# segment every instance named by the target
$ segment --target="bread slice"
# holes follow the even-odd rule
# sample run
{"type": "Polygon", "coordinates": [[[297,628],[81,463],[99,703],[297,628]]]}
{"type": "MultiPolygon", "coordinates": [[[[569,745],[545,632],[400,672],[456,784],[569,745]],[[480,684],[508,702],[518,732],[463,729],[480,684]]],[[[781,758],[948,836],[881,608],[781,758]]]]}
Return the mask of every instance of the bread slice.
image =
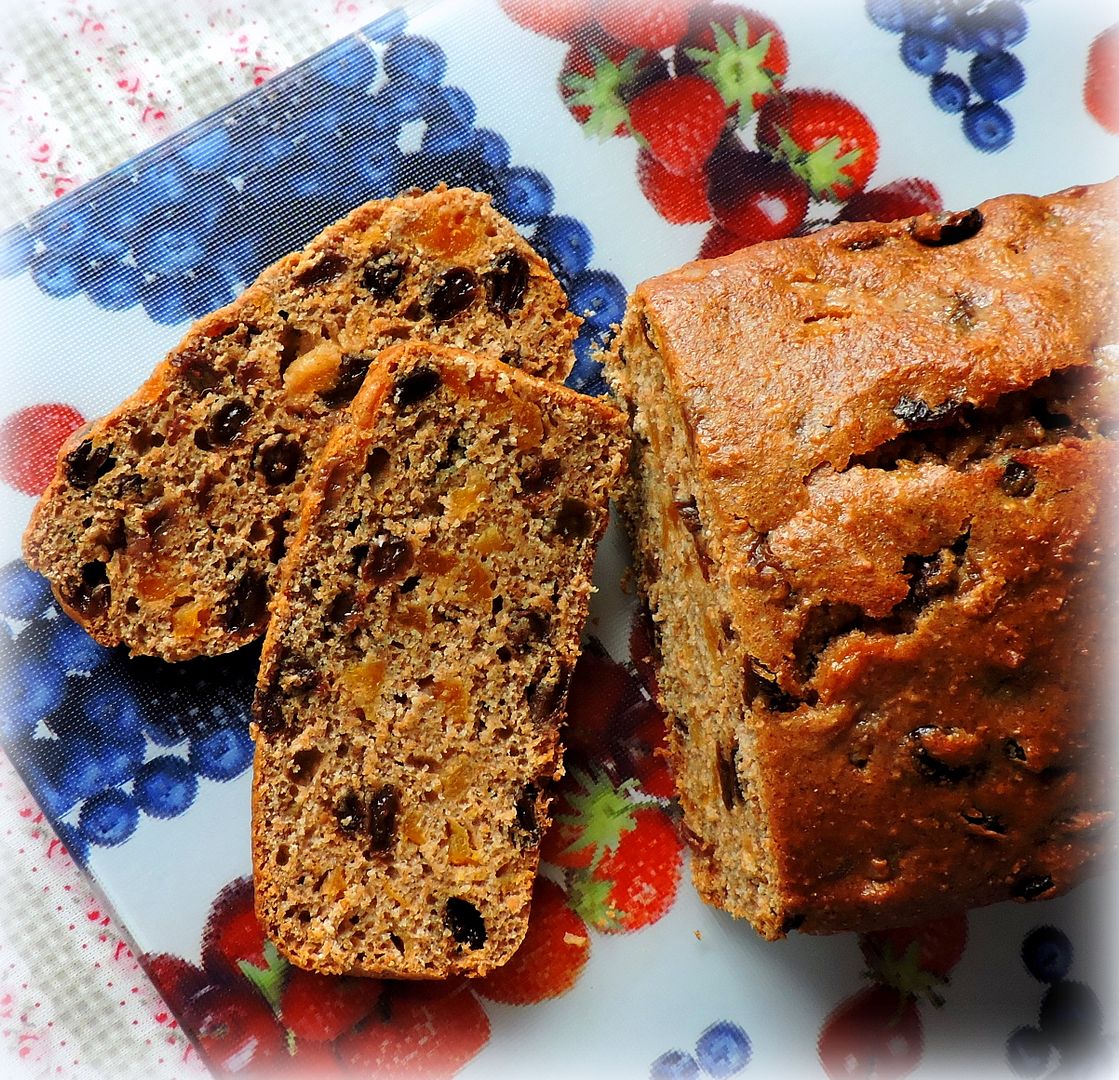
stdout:
{"type": "Polygon", "coordinates": [[[1106,719],[1101,707],[1107,658],[1105,552],[1113,552],[1116,481],[1118,186],[1114,183],[1041,198],[1008,195],[964,212],[886,224],[849,224],[682,268],[638,287],[608,363],[609,379],[634,416],[634,460],[622,505],[633,537],[639,580],[659,632],[671,760],[694,850],[694,879],[704,899],[748,920],[766,937],[903,924],[981,903],[1050,897],[1069,888],[1114,841],[1106,719]]]}
{"type": "Polygon", "coordinates": [[[480,193],[441,188],[364,205],[322,233],[307,248],[266,269],[235,303],[197,322],[136,394],[70,442],[61,453],[57,474],[34,512],[23,542],[27,562],[49,578],[61,605],[103,645],[125,644],[134,652],[175,660],[232,650],[263,633],[277,563],[285,548],[311,464],[383,347],[418,338],[484,349],[535,375],[562,381],[569,369],[579,320],[567,311],[565,295],[546,265],[480,193]]]}
{"type": "Polygon", "coordinates": [[[607,523],[608,498],[625,466],[624,417],[608,404],[503,366],[482,355],[411,342],[385,352],[353,404],[351,423],[337,427],[305,492],[299,527],[283,569],[265,642],[254,708],[253,860],[258,914],[270,938],[296,965],[321,972],[422,977],[483,973],[507,960],[524,936],[551,780],[559,774],[558,727],[588,603],[595,546],[607,523]]]}

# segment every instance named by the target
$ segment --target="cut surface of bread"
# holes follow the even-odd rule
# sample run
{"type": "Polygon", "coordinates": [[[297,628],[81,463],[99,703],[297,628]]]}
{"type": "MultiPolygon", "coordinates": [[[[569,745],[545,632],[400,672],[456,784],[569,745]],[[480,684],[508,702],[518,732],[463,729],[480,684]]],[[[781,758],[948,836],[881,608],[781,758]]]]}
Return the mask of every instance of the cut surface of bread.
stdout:
{"type": "Polygon", "coordinates": [[[258,914],[270,938],[295,964],[321,972],[422,977],[483,973],[508,959],[524,936],[551,781],[559,771],[558,728],[589,600],[595,546],[607,523],[608,499],[626,463],[624,417],[609,404],[517,372],[481,355],[415,344],[389,349],[368,376],[347,424],[337,427],[307,488],[298,532],[285,562],[264,646],[254,711],[257,744],[253,794],[253,857],[258,914]]]}
{"type": "Polygon", "coordinates": [[[630,411],[636,440],[622,508],[633,538],[639,581],[658,631],[671,760],[692,845],[694,879],[704,899],[750,921],[766,937],[899,925],[983,903],[1051,897],[1069,888],[1115,842],[1106,714],[1106,622],[1115,612],[1105,580],[1116,506],[1117,306],[1113,277],[1119,189],[1113,184],[1039,198],[1007,195],[965,212],[892,223],[843,225],[684,268],[638,287],[608,363],[609,380],[630,411]]]}
{"type": "Polygon", "coordinates": [[[48,577],[62,606],[100,642],[171,660],[230,651],[263,633],[276,565],[283,554],[311,464],[382,349],[410,338],[483,349],[535,375],[561,380],[568,374],[578,322],[547,265],[490,205],[488,196],[461,189],[439,189],[364,205],[319,235],[309,246],[264,271],[236,302],[197,322],[134,396],[70,441],[61,453],[57,473],[33,514],[23,542],[27,562],[48,577]]]}

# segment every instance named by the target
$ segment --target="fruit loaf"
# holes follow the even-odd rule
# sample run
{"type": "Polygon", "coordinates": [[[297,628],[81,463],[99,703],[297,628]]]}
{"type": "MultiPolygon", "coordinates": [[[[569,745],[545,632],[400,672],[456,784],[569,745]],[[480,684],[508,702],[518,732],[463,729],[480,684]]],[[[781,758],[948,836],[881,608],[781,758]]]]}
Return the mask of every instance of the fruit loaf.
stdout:
{"type": "Polygon", "coordinates": [[[353,403],[351,422],[337,427],[309,481],[291,551],[285,560],[264,645],[254,709],[253,859],[258,915],[270,938],[296,965],[321,972],[410,977],[481,974],[508,959],[524,936],[551,780],[559,773],[558,726],[587,608],[595,546],[607,522],[607,499],[626,463],[625,418],[609,404],[519,372],[482,355],[413,343],[386,350],[353,403]]]}
{"type": "Polygon", "coordinates": [[[1104,527],[1116,501],[1118,187],[1114,182],[1046,197],[1006,196],[963,212],[830,227],[802,238],[764,244],[655,278],[636,289],[607,365],[609,380],[631,414],[635,436],[623,508],[633,539],[639,580],[659,634],[670,756],[694,853],[694,879],[705,900],[747,919],[764,935],[870,929],[1000,900],[1048,898],[1068,889],[1116,839],[1107,789],[1115,777],[1101,704],[1109,598],[1103,572],[1115,532],[1104,527]]]}
{"type": "Polygon", "coordinates": [[[198,321],[136,394],[63,447],[56,475],[34,512],[23,542],[28,563],[48,577],[62,606],[100,642],[171,660],[230,651],[263,633],[276,566],[284,550],[310,466],[382,348],[402,340],[422,339],[484,349],[535,375],[562,380],[570,368],[578,322],[547,265],[489,204],[489,197],[462,189],[438,189],[365,204],[262,274],[235,303],[198,321]]]}

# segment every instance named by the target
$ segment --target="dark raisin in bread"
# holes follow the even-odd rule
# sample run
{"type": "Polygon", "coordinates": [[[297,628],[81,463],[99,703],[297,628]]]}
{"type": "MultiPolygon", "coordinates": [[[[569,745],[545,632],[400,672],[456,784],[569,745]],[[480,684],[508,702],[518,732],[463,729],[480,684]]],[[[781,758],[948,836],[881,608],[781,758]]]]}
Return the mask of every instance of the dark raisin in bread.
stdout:
{"type": "Polygon", "coordinates": [[[440,189],[367,204],[326,230],[305,249],[269,268],[235,303],[199,321],[133,397],[70,442],[60,456],[58,472],[32,517],[23,543],[28,563],[50,578],[60,602],[99,642],[173,660],[231,650],[263,633],[275,567],[285,547],[311,463],[360,386],[366,370],[385,346],[414,338],[485,349],[534,374],[560,381],[569,371],[577,322],[547,265],[490,205],[488,197],[463,189],[440,189]]]}
{"type": "Polygon", "coordinates": [[[385,352],[352,406],[352,423],[337,427],[305,492],[299,527],[283,567],[265,642],[256,698],[253,850],[258,914],[270,938],[296,965],[321,972],[422,977],[482,973],[508,959],[524,935],[551,782],[559,772],[558,726],[587,608],[595,546],[606,525],[608,499],[624,467],[627,443],[623,416],[608,404],[507,368],[482,355],[412,343],[385,352]]]}
{"type": "Polygon", "coordinates": [[[683,268],[638,287],[609,361],[609,377],[631,411],[635,433],[630,485],[624,497],[641,583],[660,633],[663,694],[671,716],[670,755],[693,844],[695,881],[703,896],[775,938],[793,927],[820,932],[900,924],[976,904],[1053,896],[1067,889],[1115,839],[1107,788],[1114,774],[1099,698],[1106,664],[1104,554],[1112,545],[1104,524],[1115,505],[1117,188],[1115,183],[1041,198],[1008,195],[965,212],[884,224],[849,224],[683,268]]]}

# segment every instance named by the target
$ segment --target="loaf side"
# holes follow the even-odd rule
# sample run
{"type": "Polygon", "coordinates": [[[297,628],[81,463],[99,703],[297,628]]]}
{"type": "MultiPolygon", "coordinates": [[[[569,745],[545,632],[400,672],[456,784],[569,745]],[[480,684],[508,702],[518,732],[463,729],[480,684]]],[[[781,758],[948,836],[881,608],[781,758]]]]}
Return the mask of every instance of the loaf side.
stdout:
{"type": "Polygon", "coordinates": [[[633,473],[622,504],[634,538],[640,582],[660,631],[672,759],[693,844],[695,881],[707,899],[753,921],[762,934],[871,928],[999,900],[1044,898],[1066,890],[1114,843],[1103,688],[1107,621],[1114,611],[1104,572],[1111,555],[1116,494],[1116,249],[1119,191],[1114,183],[1040,198],[1008,195],[963,212],[890,223],[841,225],[684,268],[639,286],[608,364],[610,381],[634,419],[633,473]]]}

